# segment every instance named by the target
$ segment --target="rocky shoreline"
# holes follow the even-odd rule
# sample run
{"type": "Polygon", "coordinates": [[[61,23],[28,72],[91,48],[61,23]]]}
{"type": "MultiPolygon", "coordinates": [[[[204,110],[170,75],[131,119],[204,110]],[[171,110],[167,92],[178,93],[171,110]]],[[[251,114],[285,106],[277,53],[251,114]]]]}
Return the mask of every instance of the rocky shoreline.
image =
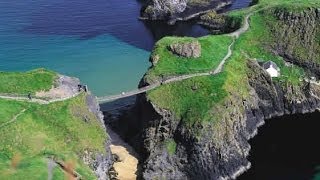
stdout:
{"type": "Polygon", "coordinates": [[[202,2],[198,4],[194,5],[189,5],[189,1],[187,0],[181,2],[171,1],[158,0],[154,0],[149,2],[143,9],[142,7],[141,16],[138,18],[141,20],[165,20],[168,24],[173,25],[178,21],[187,21],[200,16],[212,10],[217,11],[221,10],[228,6],[232,5],[232,1],[228,0],[217,1],[215,0],[202,2]]]}

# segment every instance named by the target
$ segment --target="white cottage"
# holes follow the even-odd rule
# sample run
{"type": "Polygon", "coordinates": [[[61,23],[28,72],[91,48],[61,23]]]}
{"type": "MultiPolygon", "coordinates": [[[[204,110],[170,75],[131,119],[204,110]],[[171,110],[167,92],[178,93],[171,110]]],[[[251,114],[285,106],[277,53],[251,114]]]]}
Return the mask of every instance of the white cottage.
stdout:
{"type": "Polygon", "coordinates": [[[279,77],[280,75],[280,69],[273,61],[269,61],[265,63],[264,62],[263,67],[268,73],[271,77],[279,77]]]}

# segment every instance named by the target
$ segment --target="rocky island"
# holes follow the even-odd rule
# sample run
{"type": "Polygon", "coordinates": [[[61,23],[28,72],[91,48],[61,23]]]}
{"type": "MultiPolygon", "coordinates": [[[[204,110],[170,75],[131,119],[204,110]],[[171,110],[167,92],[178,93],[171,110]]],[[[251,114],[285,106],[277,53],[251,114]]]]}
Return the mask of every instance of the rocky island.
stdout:
{"type": "MultiPolygon", "coordinates": [[[[150,58],[152,65],[141,81],[139,86],[143,87],[157,83],[164,83],[161,87],[138,96],[134,107],[124,115],[120,119],[114,126],[135,148],[140,153],[142,170],[141,177],[145,179],[234,179],[251,167],[251,163],[247,159],[250,152],[250,145],[247,141],[256,135],[259,127],[263,125],[268,119],[289,114],[308,113],[313,112],[320,108],[320,85],[319,80],[320,50],[320,1],[281,1],[275,0],[271,1],[261,0],[255,5],[246,9],[230,12],[223,15],[224,19],[240,19],[240,30],[227,34],[194,38],[166,37],[157,42],[150,58]],[[180,43],[182,48],[190,42],[197,42],[201,44],[201,55],[197,57],[184,57],[171,50],[180,43]],[[274,68],[279,70],[279,76],[273,78],[262,65],[270,61],[278,67],[274,68]],[[223,65],[222,71],[215,71],[223,65]],[[171,83],[165,83],[172,79],[171,83]]],[[[222,28],[229,27],[222,24],[222,28]]]]}

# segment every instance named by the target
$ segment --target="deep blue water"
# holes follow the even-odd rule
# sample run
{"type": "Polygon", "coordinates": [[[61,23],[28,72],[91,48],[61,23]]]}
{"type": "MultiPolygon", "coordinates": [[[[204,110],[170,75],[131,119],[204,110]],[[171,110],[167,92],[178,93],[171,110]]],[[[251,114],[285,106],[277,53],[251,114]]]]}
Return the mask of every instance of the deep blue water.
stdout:
{"type": "MultiPolygon", "coordinates": [[[[162,23],[145,23],[138,20],[140,5],[138,1],[134,0],[40,0],[0,0],[0,71],[23,71],[41,67],[45,67],[62,73],[80,78],[82,82],[89,85],[90,89],[98,96],[118,93],[136,88],[139,81],[149,66],[148,57],[155,41],[166,35],[191,36],[199,36],[206,35],[208,31],[192,23],[179,23],[173,27],[162,23]]],[[[230,10],[247,6],[250,0],[237,0],[230,10]]]]}
{"type": "Polygon", "coordinates": [[[252,147],[249,158],[252,164],[252,168],[247,172],[238,178],[240,180],[303,180],[320,179],[320,147],[318,142],[320,121],[319,122],[320,112],[313,112],[315,113],[285,116],[268,120],[266,120],[266,124],[260,128],[258,135],[251,140],[250,143],[252,147]],[[314,179],[314,177],[318,172],[318,177],[314,179]]]}

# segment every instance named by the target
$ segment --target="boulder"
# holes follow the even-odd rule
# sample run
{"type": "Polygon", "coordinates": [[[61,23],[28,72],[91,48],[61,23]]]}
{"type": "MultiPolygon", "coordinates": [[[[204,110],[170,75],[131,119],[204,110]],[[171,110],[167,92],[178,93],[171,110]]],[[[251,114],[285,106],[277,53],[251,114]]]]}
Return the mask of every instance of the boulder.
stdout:
{"type": "Polygon", "coordinates": [[[201,55],[201,45],[196,39],[195,41],[179,43],[172,44],[169,46],[169,50],[173,53],[177,55],[182,57],[193,58],[199,58],[201,55]]]}

